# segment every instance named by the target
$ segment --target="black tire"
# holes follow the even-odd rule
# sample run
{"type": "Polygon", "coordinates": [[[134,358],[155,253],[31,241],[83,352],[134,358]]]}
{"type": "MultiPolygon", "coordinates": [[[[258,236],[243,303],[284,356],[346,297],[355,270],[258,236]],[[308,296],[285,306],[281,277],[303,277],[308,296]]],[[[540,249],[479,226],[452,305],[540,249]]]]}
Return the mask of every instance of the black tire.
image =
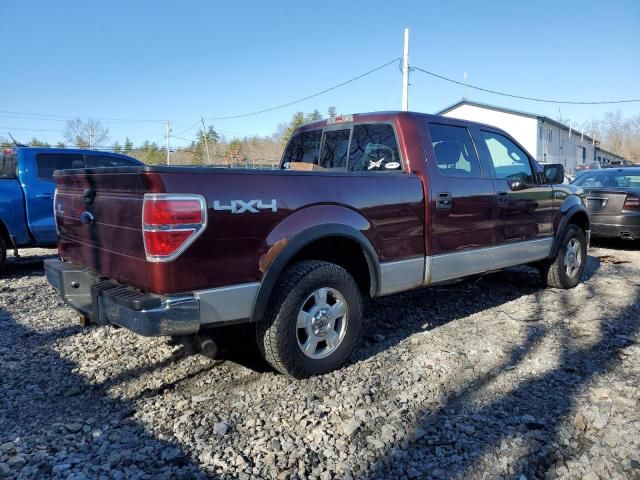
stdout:
{"type": "Polygon", "coordinates": [[[0,239],[0,273],[1,273],[4,267],[6,260],[7,254],[7,250],[6,245],[3,239],[1,237],[0,239]]]}
{"type": "Polygon", "coordinates": [[[541,266],[540,270],[542,278],[548,287],[562,289],[569,289],[573,288],[579,284],[585,267],[587,254],[587,245],[585,233],[582,229],[575,225],[569,225],[562,240],[556,256],[553,260],[541,266]],[[572,241],[576,241],[580,246],[580,266],[570,275],[565,260],[568,247],[572,241]]]}
{"type": "Polygon", "coordinates": [[[277,371],[294,378],[304,378],[329,372],[338,368],[347,360],[358,340],[361,331],[363,306],[361,293],[353,277],[343,268],[337,265],[322,261],[301,261],[290,266],[282,274],[274,290],[272,299],[262,320],[257,323],[256,328],[258,347],[265,360],[277,371]],[[299,313],[312,294],[319,289],[333,289],[341,294],[347,306],[346,319],[342,339],[333,352],[324,358],[311,358],[304,354],[299,344],[300,334],[297,324],[299,313]]]}

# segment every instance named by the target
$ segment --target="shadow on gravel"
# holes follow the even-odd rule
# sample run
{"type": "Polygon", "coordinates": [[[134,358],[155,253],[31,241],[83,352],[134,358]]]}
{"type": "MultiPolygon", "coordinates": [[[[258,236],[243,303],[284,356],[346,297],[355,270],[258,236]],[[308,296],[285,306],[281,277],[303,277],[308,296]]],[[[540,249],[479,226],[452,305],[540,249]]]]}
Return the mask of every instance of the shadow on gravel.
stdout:
{"type": "MultiPolygon", "coordinates": [[[[417,332],[431,330],[446,324],[503,304],[544,290],[537,270],[530,267],[517,267],[465,280],[446,286],[436,286],[369,300],[365,313],[364,341],[354,354],[354,359],[361,360],[368,358],[399,343],[417,332]]],[[[582,281],[586,282],[596,273],[600,266],[600,260],[593,256],[588,256],[582,281]]],[[[532,320],[542,319],[543,313],[540,309],[532,320]]]]}
{"type": "Polygon", "coordinates": [[[66,478],[73,471],[82,473],[87,479],[112,474],[116,478],[138,477],[145,473],[149,478],[209,478],[177,444],[157,439],[131,416],[135,411],[133,403],[110,397],[105,393],[103,387],[89,384],[74,370],[78,367],[72,362],[61,357],[54,347],[54,343],[81,332],[79,327],[68,327],[42,333],[29,329],[17,322],[5,308],[0,307],[0,443],[12,442],[20,449],[17,453],[10,447],[4,452],[25,459],[16,461],[8,478],[66,478]]]}
{"type": "Polygon", "coordinates": [[[38,275],[44,275],[43,262],[46,259],[57,257],[57,251],[53,248],[50,255],[33,255],[21,257],[8,256],[5,265],[0,274],[0,278],[15,277],[22,277],[35,274],[38,275]]]}
{"type": "MultiPolygon", "coordinates": [[[[618,367],[621,362],[620,350],[633,344],[632,338],[640,329],[640,293],[629,307],[616,316],[603,316],[599,323],[600,339],[597,343],[585,346],[563,325],[558,367],[535,378],[513,383],[513,389],[496,399],[483,403],[478,402],[477,393],[497,375],[516,368],[529,351],[545,338],[545,327],[529,323],[527,336],[523,343],[515,348],[499,373],[460,387],[460,394],[450,398],[436,410],[427,406],[419,410],[413,441],[392,445],[369,470],[368,477],[387,478],[401,472],[406,474],[409,461],[418,462],[422,469],[437,478],[465,478],[478,476],[478,472],[491,476],[503,475],[498,468],[494,473],[478,464],[484,455],[495,463],[491,451],[513,448],[514,443],[502,443],[519,437],[522,448],[511,453],[517,462],[510,465],[509,474],[515,478],[524,475],[528,478],[551,478],[558,458],[571,459],[573,455],[566,433],[562,433],[564,421],[574,428],[571,417],[577,397],[589,383],[598,376],[618,367]],[[457,435],[455,427],[462,427],[466,435],[457,435]],[[402,450],[408,454],[397,455],[402,450]]],[[[639,467],[632,458],[630,464],[620,466],[630,478],[640,475],[639,467]]],[[[532,318],[544,313],[544,307],[539,301],[536,310],[530,313],[532,318]]],[[[568,292],[562,292],[562,306],[570,305],[568,292]]],[[[565,309],[565,317],[573,314],[565,309]]],[[[487,292],[487,298],[496,292],[487,292]]],[[[531,291],[526,287],[519,292],[531,291]]],[[[486,305],[481,300],[477,305],[486,305]]],[[[484,287],[493,288],[490,283],[484,287]]]]}
{"type": "MultiPolygon", "coordinates": [[[[74,471],[83,473],[87,479],[111,474],[126,478],[144,474],[150,477],[212,478],[194,464],[187,453],[174,443],[157,439],[131,416],[135,413],[134,402],[109,397],[104,386],[88,384],[76,371],[76,364],[61,357],[54,347],[57,342],[82,332],[82,327],[73,325],[50,331],[36,331],[19,323],[3,304],[2,297],[9,294],[14,287],[8,285],[0,290],[0,412],[0,446],[12,442],[17,450],[9,448],[0,452],[25,459],[14,464],[7,478],[66,478],[74,471]]],[[[2,275],[3,280],[44,275],[42,261],[57,256],[54,249],[51,255],[33,255],[9,259],[2,275]]],[[[124,381],[127,377],[115,380],[124,381]]]]}
{"type": "MultiPolygon", "coordinates": [[[[365,325],[363,339],[352,356],[352,361],[360,361],[375,355],[394,346],[417,332],[434,329],[445,324],[539,291],[543,289],[537,269],[527,267],[518,267],[470,279],[446,286],[425,288],[369,300],[365,309],[365,325]]],[[[238,338],[255,338],[255,332],[252,325],[222,327],[211,330],[211,334],[220,345],[220,360],[233,362],[259,373],[274,371],[263,358],[254,342],[238,342],[238,338]]],[[[588,281],[597,271],[601,264],[597,257],[588,256],[583,281],[588,281]]],[[[541,317],[541,310],[533,321],[541,317]]]]}

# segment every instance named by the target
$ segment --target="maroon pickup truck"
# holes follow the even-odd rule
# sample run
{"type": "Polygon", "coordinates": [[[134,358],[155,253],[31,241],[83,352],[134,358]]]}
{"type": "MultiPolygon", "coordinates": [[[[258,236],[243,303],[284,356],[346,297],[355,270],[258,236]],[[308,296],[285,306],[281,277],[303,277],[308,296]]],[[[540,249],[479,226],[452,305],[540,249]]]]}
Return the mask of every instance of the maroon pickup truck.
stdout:
{"type": "Polygon", "coordinates": [[[215,338],[215,326],[253,322],[260,351],[275,369],[296,378],[320,374],[338,367],[349,357],[363,327],[363,299],[451,281],[520,264],[537,265],[547,286],[570,289],[579,283],[585,264],[590,222],[577,188],[562,183],[562,165],[539,165],[513,138],[498,128],[454,119],[410,112],[388,112],[344,116],[299,127],[285,148],[280,171],[153,166],[57,171],[55,206],[61,259],[46,261],[46,278],[85,319],[98,325],[118,324],[142,335],[193,335],[197,338],[215,338]]]}

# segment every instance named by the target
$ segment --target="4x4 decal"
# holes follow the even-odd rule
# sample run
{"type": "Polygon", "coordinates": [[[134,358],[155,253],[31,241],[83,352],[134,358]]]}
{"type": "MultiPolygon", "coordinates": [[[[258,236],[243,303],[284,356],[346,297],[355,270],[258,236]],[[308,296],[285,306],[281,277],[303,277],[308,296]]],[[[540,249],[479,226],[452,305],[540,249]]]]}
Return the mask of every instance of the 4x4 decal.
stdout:
{"type": "Polygon", "coordinates": [[[246,201],[240,200],[231,200],[227,206],[222,204],[217,200],[213,200],[213,209],[219,211],[229,211],[234,214],[249,213],[259,213],[260,210],[270,210],[273,212],[277,212],[277,203],[276,199],[272,199],[270,203],[266,203],[258,199],[246,201]]]}

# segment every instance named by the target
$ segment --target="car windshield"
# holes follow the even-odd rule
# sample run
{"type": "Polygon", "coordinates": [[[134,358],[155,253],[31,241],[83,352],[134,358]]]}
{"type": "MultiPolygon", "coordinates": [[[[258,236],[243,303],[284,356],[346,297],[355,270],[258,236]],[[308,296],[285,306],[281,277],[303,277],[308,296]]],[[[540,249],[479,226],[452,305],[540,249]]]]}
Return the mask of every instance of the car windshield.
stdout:
{"type": "Polygon", "coordinates": [[[576,185],[588,188],[640,188],[640,174],[626,174],[619,172],[611,172],[603,173],[596,172],[592,173],[585,173],[577,177],[572,183],[576,185]]]}

